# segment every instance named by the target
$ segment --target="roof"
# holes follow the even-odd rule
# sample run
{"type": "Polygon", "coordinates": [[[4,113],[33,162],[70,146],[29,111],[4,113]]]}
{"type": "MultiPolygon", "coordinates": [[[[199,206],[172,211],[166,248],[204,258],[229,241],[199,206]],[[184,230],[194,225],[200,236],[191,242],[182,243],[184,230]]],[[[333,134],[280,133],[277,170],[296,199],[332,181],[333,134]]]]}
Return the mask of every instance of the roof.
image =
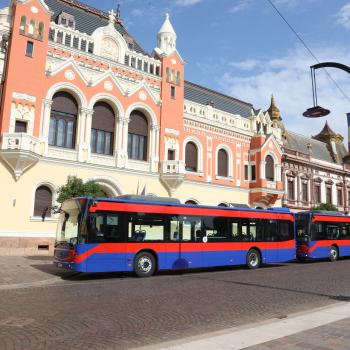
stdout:
{"type": "Polygon", "coordinates": [[[158,34],[163,33],[167,33],[176,34],[172,25],[169,19],[169,15],[170,14],[166,13],[166,18],[161,28],[158,33],[158,34]]]}
{"type": "MultiPolygon", "coordinates": [[[[45,0],[45,2],[50,9],[53,13],[51,18],[55,23],[57,18],[62,11],[67,13],[73,15],[76,21],[75,29],[85,34],[91,35],[97,28],[107,26],[109,21],[108,13],[92,7],[82,2],[75,0],[45,0]]],[[[115,25],[116,30],[123,36],[125,36],[132,40],[134,44],[134,50],[145,55],[149,55],[147,53],[126,30],[122,23],[116,22],[115,25]]]]}
{"type": "Polygon", "coordinates": [[[292,149],[305,154],[309,154],[308,144],[310,144],[312,148],[312,157],[321,160],[329,162],[334,163],[334,161],[327,147],[326,143],[314,139],[289,131],[287,133],[286,139],[283,140],[284,146],[287,148],[292,149]]]}
{"type": "Polygon", "coordinates": [[[233,114],[237,114],[245,118],[249,118],[252,114],[252,110],[253,108],[252,104],[245,102],[204,87],[187,81],[185,81],[184,91],[185,95],[185,99],[196,103],[204,105],[211,104],[214,108],[222,111],[233,114]]]}

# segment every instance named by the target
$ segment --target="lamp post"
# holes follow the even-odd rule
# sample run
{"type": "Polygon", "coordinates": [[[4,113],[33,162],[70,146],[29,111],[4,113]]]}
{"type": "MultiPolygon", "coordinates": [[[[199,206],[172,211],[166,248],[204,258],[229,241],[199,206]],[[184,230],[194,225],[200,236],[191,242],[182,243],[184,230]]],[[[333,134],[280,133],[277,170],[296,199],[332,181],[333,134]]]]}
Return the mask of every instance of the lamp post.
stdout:
{"type": "Polygon", "coordinates": [[[334,62],[322,62],[324,63],[319,63],[310,67],[311,71],[312,88],[313,94],[313,102],[314,106],[306,110],[303,114],[304,117],[313,118],[317,118],[325,116],[329,114],[330,112],[329,110],[317,105],[317,92],[316,81],[315,70],[321,68],[335,68],[340,69],[350,74],[350,67],[343,64],[338,63],[334,62]]]}

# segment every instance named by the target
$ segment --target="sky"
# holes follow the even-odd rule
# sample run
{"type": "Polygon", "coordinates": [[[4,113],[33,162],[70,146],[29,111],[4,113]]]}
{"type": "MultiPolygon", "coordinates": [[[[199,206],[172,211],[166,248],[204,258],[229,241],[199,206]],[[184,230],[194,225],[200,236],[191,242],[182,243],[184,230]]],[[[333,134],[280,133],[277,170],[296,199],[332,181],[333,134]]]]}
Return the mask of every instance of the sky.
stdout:
{"type": "MultiPolygon", "coordinates": [[[[326,120],[334,131],[341,133],[347,139],[346,113],[350,111],[350,77],[348,73],[337,69],[327,69],[329,73],[345,93],[348,99],[344,97],[322,69],[316,70],[317,89],[319,105],[331,110],[331,115],[317,119],[303,118],[302,113],[313,105],[310,72],[310,65],[315,64],[315,60],[274,10],[267,0],[120,0],[121,8],[121,16],[127,29],[147,52],[151,53],[156,44],[156,35],[162,24],[167,11],[177,35],[177,49],[186,62],[185,71],[185,79],[243,100],[252,104],[257,109],[267,110],[273,93],[287,128],[305,135],[315,135],[321,130],[326,120]]],[[[306,43],[320,62],[333,61],[350,66],[350,0],[271,0],[306,43]]],[[[90,5],[107,11],[116,8],[117,0],[80,0],[90,5]]],[[[9,1],[0,0],[0,4],[9,1]]]]}

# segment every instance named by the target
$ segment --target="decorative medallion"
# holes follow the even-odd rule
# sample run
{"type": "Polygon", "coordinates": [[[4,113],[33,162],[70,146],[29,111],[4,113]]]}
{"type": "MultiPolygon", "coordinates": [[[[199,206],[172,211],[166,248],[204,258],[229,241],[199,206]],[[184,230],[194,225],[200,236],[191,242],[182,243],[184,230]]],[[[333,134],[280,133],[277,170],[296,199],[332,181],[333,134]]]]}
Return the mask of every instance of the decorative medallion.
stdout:
{"type": "Polygon", "coordinates": [[[75,74],[72,70],[69,70],[65,71],[65,77],[66,79],[71,81],[75,79],[75,74]]]}
{"type": "Polygon", "coordinates": [[[175,65],[176,63],[177,65],[177,61],[175,59],[171,59],[171,63],[175,65]]]}
{"type": "Polygon", "coordinates": [[[30,9],[32,13],[37,14],[39,11],[37,7],[33,6],[32,5],[30,9]]]}
{"type": "Polygon", "coordinates": [[[147,99],[147,95],[144,91],[140,91],[138,95],[138,96],[140,100],[145,101],[147,99]]]}
{"type": "Polygon", "coordinates": [[[111,91],[113,89],[113,85],[111,81],[105,81],[104,83],[104,87],[107,91],[111,91]]]}

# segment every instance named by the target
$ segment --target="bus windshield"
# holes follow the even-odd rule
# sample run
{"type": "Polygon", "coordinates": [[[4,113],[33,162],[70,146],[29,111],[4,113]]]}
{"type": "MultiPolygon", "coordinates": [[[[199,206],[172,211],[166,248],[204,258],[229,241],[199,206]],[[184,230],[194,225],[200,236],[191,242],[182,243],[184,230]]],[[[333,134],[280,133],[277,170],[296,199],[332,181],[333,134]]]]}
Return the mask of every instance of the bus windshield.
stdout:
{"type": "Polygon", "coordinates": [[[63,203],[61,207],[61,211],[57,228],[56,235],[56,243],[67,243],[73,245],[77,243],[79,229],[81,218],[82,209],[85,202],[85,200],[68,200],[63,203]]]}
{"type": "Polygon", "coordinates": [[[298,243],[306,243],[310,241],[310,227],[309,222],[310,216],[307,214],[300,214],[296,215],[296,239],[298,243]]]}

